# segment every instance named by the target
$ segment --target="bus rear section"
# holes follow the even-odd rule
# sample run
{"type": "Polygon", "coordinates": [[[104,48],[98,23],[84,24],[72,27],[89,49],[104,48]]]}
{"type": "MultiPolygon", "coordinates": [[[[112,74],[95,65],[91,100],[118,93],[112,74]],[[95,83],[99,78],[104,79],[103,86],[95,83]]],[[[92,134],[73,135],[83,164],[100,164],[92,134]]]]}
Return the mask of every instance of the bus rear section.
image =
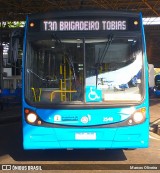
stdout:
{"type": "Polygon", "coordinates": [[[146,148],[149,144],[149,119],[148,86],[148,68],[143,27],[141,14],[133,13],[98,11],[78,11],[74,13],[70,12],[62,12],[46,13],[42,15],[32,15],[27,18],[24,42],[23,81],[23,143],[24,149],[37,149],[94,148],[146,148]]]}

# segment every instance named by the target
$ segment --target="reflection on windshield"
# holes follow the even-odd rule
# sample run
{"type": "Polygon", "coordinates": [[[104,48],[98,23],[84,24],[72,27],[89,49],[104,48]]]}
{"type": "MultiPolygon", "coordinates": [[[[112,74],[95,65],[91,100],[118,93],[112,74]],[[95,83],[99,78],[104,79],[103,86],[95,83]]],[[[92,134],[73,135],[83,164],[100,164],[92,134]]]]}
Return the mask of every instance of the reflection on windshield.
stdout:
{"type": "MultiPolygon", "coordinates": [[[[101,71],[102,71],[98,76],[99,83],[97,84],[100,85],[104,82],[109,81],[111,87],[112,84],[112,87],[121,85],[129,83],[129,81],[139,73],[141,73],[140,72],[142,68],[142,58],[141,60],[142,55],[143,54],[139,53],[136,55],[136,59],[134,61],[130,61],[130,63],[125,65],[122,63],[124,65],[121,65],[121,64],[117,66],[117,65],[115,62],[116,68],[115,66],[110,70],[105,72],[102,66],[101,69],[102,67],[101,71]]],[[[91,85],[95,86],[96,85],[95,82],[96,81],[95,78],[97,76],[91,76],[93,77],[88,77],[86,81],[87,83],[87,85],[91,85]]]]}
{"type": "Polygon", "coordinates": [[[132,100],[139,101],[141,100],[142,86],[142,56],[141,43],[138,38],[117,38],[110,34],[106,39],[85,39],[85,42],[81,39],[63,39],[41,40],[29,42],[27,45],[26,77],[26,98],[31,102],[53,104],[79,102],[83,103],[88,102],[100,103],[110,101],[128,101],[132,100]],[[84,50],[84,45],[85,43],[85,53],[84,50]],[[85,55],[85,63],[84,60],[84,53],[85,55]]]}

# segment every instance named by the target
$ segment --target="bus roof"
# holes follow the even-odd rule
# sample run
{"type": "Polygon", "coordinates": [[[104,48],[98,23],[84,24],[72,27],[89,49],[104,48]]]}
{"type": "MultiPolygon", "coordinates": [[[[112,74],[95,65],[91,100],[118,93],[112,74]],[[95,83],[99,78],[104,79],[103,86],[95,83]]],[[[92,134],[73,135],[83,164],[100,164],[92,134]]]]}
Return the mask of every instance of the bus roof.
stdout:
{"type": "Polygon", "coordinates": [[[140,13],[133,12],[127,11],[116,11],[100,10],[71,10],[67,11],[69,10],[64,10],[62,11],[52,11],[41,13],[30,14],[28,17],[34,19],[54,18],[53,17],[53,15],[56,19],[57,17],[60,18],[78,17],[76,16],[83,17],[81,16],[93,17],[94,14],[94,17],[101,17],[99,16],[103,17],[107,16],[114,17],[138,17],[142,14],[140,13]]]}

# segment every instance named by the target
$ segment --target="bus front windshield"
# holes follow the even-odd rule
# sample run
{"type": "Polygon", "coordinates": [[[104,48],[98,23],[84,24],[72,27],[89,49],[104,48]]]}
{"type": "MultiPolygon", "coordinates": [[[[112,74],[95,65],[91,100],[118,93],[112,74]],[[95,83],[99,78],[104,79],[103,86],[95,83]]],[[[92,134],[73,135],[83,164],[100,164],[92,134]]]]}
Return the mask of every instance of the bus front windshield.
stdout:
{"type": "Polygon", "coordinates": [[[34,40],[33,38],[28,40],[25,66],[25,97],[30,103],[39,104],[83,104],[105,104],[115,102],[121,103],[124,102],[138,102],[142,100],[143,96],[144,81],[143,80],[143,63],[142,42],[140,36],[134,37],[120,37],[111,35],[104,38],[76,38],[65,39],[61,38],[57,39],[53,38],[49,40],[45,39],[34,40]]]}

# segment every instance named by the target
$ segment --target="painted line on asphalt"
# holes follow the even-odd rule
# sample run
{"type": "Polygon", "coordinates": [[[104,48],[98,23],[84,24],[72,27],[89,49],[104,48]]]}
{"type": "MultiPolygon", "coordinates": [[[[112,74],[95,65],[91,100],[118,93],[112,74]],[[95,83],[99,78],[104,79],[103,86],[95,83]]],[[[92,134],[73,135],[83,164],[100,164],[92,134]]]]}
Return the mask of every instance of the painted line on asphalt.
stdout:
{"type": "Polygon", "coordinates": [[[149,138],[152,139],[156,140],[160,140],[160,136],[158,134],[151,132],[149,134],[149,138]]]}
{"type": "Polygon", "coordinates": [[[149,138],[157,140],[160,140],[160,139],[153,137],[149,135],[149,138]]]}

